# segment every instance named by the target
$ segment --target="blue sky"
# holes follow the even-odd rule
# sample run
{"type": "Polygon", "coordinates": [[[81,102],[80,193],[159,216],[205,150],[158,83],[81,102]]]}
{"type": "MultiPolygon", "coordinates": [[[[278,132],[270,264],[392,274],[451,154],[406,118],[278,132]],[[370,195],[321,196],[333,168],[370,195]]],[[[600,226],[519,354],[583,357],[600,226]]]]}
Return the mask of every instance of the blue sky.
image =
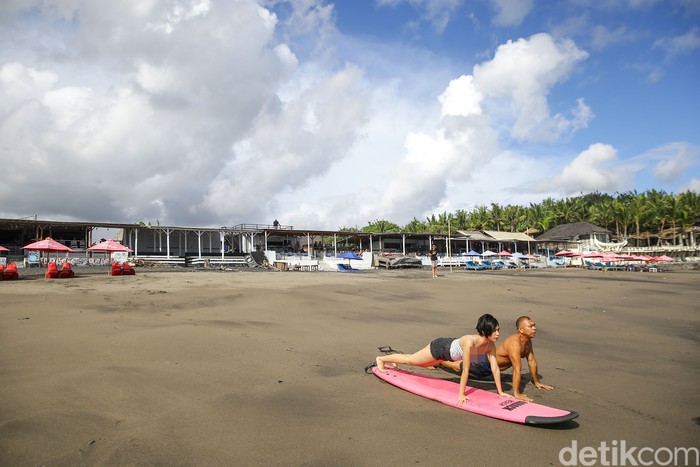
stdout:
{"type": "Polygon", "coordinates": [[[215,226],[278,221],[300,228],[337,229],[386,219],[402,225],[413,219],[492,203],[528,205],[548,197],[560,198],[596,191],[612,193],[633,190],[700,191],[700,2],[693,0],[340,0],[335,2],[310,0],[191,0],[100,2],[73,0],[11,0],[0,4],[0,133],[3,182],[0,186],[0,216],[126,222],[158,222],[162,225],[215,226]]]}

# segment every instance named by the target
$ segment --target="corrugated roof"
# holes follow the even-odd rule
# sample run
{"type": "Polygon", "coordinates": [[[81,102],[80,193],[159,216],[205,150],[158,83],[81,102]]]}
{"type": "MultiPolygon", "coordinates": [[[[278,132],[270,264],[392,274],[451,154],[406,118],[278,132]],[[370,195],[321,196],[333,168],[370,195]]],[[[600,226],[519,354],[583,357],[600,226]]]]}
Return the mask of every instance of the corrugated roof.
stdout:
{"type": "Polygon", "coordinates": [[[466,237],[471,241],[494,241],[494,238],[479,231],[469,230],[459,230],[456,232],[460,234],[465,237],[466,237]]]}
{"type": "Polygon", "coordinates": [[[535,239],[524,233],[514,232],[490,231],[482,231],[486,234],[492,237],[497,241],[517,241],[524,242],[535,241],[535,239]]]}

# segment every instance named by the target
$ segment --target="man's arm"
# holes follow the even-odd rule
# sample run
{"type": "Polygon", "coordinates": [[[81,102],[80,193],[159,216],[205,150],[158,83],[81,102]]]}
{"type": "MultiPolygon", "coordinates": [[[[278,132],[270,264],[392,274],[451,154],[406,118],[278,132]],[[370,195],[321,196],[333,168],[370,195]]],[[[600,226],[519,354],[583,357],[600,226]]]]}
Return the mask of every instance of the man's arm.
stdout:
{"type": "Polygon", "coordinates": [[[549,385],[543,384],[539,381],[537,362],[534,355],[534,350],[530,346],[530,350],[527,356],[528,365],[532,380],[536,388],[540,389],[551,390],[555,388],[549,385]]]}
{"type": "Polygon", "coordinates": [[[517,340],[513,340],[504,344],[507,345],[508,356],[513,369],[513,389],[514,397],[518,399],[530,402],[533,400],[524,394],[520,392],[521,376],[521,355],[519,342],[517,340]]]}

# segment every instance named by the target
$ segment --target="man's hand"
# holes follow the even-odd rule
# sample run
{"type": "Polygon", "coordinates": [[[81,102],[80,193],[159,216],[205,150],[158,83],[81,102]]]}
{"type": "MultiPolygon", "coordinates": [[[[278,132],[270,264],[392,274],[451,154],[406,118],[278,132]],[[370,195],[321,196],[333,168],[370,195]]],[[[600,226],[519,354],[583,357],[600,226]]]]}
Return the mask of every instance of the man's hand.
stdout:
{"type": "Polygon", "coordinates": [[[537,389],[551,390],[555,388],[552,386],[540,383],[535,384],[535,385],[537,389]]]}

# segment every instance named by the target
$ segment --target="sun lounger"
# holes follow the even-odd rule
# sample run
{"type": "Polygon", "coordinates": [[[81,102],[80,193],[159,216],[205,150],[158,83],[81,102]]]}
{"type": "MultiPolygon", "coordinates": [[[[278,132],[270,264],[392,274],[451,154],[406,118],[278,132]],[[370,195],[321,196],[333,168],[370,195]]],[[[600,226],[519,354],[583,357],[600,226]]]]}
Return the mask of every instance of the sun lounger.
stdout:
{"type": "Polygon", "coordinates": [[[121,267],[121,271],[122,275],[135,275],[136,273],[132,266],[128,263],[124,262],[121,267]]]}
{"type": "Polygon", "coordinates": [[[499,265],[486,260],[482,262],[482,265],[489,269],[496,270],[496,269],[500,269],[503,267],[499,265]]]}
{"type": "Polygon", "coordinates": [[[595,269],[604,270],[617,270],[624,269],[623,267],[619,266],[615,266],[611,264],[598,261],[592,264],[595,266],[595,269]]]}
{"type": "Polygon", "coordinates": [[[487,269],[487,267],[485,266],[479,265],[475,263],[472,261],[466,261],[464,267],[469,270],[480,270],[487,269]]]}
{"type": "Polygon", "coordinates": [[[350,266],[340,263],[338,265],[337,263],[338,270],[341,272],[357,272],[360,270],[356,269],[355,269],[350,266]]]}

